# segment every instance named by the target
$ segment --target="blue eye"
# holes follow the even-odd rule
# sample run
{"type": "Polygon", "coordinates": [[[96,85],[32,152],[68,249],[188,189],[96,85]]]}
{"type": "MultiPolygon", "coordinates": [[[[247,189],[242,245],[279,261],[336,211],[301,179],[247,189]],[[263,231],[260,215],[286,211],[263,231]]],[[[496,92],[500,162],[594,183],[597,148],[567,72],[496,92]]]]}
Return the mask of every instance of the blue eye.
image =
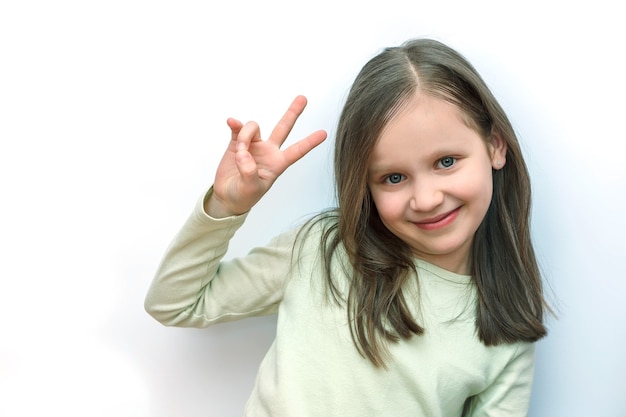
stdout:
{"type": "Polygon", "coordinates": [[[448,156],[449,157],[445,157],[439,160],[438,165],[443,168],[448,168],[452,166],[456,162],[456,158],[448,156]]]}
{"type": "Polygon", "coordinates": [[[401,174],[399,174],[395,173],[395,174],[388,175],[385,180],[387,182],[391,184],[397,184],[401,182],[404,178],[405,177],[401,174]]]}

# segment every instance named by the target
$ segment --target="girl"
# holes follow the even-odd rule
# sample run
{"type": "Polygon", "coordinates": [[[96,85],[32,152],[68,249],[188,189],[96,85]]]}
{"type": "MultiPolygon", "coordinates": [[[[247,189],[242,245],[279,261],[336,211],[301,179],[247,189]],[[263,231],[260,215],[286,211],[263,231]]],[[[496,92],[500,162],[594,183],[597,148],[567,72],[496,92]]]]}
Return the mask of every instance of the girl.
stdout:
{"type": "Polygon", "coordinates": [[[217,170],[215,180],[167,251],[145,300],[148,313],[165,325],[200,327],[256,315],[278,313],[276,339],[262,362],[245,416],[442,416],[523,416],[527,413],[533,374],[534,342],[546,335],[542,317],[546,306],[529,231],[530,192],[529,177],[516,136],[505,113],[474,68],[461,55],[437,41],[421,39],[383,50],[363,67],[352,86],[339,121],[335,147],[335,168],[338,208],[325,211],[300,227],[277,236],[269,244],[233,261],[221,261],[230,240],[250,210],[283,171],[323,141],[327,134],[319,130],[281,152],[280,148],[307,102],[298,96],[265,142],[257,124],[228,119],[233,138],[217,170]]]}

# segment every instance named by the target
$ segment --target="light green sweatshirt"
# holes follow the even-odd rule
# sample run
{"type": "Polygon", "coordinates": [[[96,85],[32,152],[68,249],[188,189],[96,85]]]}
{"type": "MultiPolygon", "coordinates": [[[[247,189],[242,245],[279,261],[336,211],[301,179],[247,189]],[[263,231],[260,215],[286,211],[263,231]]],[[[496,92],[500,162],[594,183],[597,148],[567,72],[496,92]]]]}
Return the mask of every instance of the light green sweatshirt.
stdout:
{"type": "MultiPolygon", "coordinates": [[[[469,397],[467,416],[511,417],[527,415],[533,375],[534,344],[523,343],[486,347],[477,337],[474,317],[475,289],[469,276],[455,274],[417,259],[418,278],[410,280],[405,292],[407,301],[413,300],[412,310],[426,333],[388,346],[392,357],[387,361],[388,369],[377,368],[359,355],[351,338],[345,309],[328,299],[324,291],[323,265],[318,247],[322,225],[296,243],[297,229],[275,237],[267,246],[253,249],[247,256],[227,261],[221,261],[235,232],[244,222],[245,216],[213,219],[204,213],[201,199],[192,214],[169,247],[148,292],[145,302],[146,310],[158,321],[169,326],[202,327],[252,316],[277,313],[276,338],[260,366],[255,385],[245,409],[244,416],[301,417],[352,417],[389,416],[460,417],[469,397]]],[[[346,276],[337,264],[337,283],[346,276]]]]}

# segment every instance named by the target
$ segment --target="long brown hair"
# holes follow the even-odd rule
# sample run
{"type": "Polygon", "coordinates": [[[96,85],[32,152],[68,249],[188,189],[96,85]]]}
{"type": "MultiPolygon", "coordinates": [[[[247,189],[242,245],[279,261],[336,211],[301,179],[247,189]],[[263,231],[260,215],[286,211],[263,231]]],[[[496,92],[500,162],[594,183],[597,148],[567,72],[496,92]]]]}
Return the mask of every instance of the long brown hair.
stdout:
{"type": "Polygon", "coordinates": [[[367,174],[371,153],[383,129],[417,90],[453,103],[459,108],[470,126],[486,141],[496,134],[507,144],[507,163],[503,169],[493,171],[493,198],[487,213],[475,235],[470,255],[471,273],[477,289],[476,324],[480,340],[486,345],[538,340],[547,334],[543,321],[544,310],[548,308],[542,293],[542,282],[530,235],[530,208],[531,200],[530,179],[515,132],[505,113],[474,67],[459,53],[438,41],[418,38],[398,46],[387,48],[367,62],[357,76],[351,88],[339,120],[336,137],[334,163],[338,209],[325,215],[336,220],[322,237],[327,287],[334,300],[346,305],[353,340],[358,351],[376,366],[384,366],[388,343],[422,334],[424,330],[411,314],[403,292],[404,285],[416,270],[411,249],[382,224],[367,186],[367,174]],[[340,247],[345,251],[350,265],[348,294],[341,292],[333,274],[332,264],[340,247]]]}

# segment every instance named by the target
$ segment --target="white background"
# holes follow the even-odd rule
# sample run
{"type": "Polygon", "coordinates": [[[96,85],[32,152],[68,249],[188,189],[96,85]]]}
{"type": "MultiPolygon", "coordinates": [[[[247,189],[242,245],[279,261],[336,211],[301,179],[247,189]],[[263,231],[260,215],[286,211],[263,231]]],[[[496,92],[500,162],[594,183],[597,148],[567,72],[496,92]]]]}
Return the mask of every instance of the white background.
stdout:
{"type": "MultiPolygon", "coordinates": [[[[541,263],[553,292],[559,318],[549,321],[551,335],[539,344],[531,416],[592,416],[617,417],[626,415],[623,377],[626,373],[626,257],[624,209],[626,185],[624,115],[626,108],[623,12],[610,1],[565,2],[409,1],[196,1],[19,1],[0,2],[0,256],[0,416],[240,416],[260,361],[273,336],[275,318],[261,318],[199,330],[164,328],[143,312],[143,297],[165,248],[211,180],[229,136],[225,118],[255,119],[267,134],[296,94],[307,95],[310,105],[292,135],[295,139],[321,127],[332,135],[345,94],[360,67],[381,48],[418,36],[432,36],[458,49],[475,64],[505,108],[520,135],[534,182],[534,234],[541,263]]],[[[232,246],[232,254],[242,254],[304,216],[332,203],[331,140],[288,171],[259,205],[232,246]]]]}

